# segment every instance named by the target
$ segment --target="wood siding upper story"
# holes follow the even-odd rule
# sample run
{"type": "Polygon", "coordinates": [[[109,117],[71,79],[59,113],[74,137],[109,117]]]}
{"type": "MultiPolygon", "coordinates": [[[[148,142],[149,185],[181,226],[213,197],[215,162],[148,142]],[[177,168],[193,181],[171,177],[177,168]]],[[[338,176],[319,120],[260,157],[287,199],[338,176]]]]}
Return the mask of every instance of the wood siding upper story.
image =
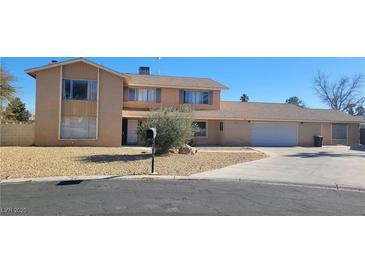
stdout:
{"type": "MultiPolygon", "coordinates": [[[[160,102],[156,103],[152,102],[140,102],[124,100],[123,103],[123,108],[144,109],[150,109],[162,107],[174,107],[176,108],[182,105],[180,102],[180,89],[172,88],[161,88],[161,98],[160,102]]],[[[196,104],[188,105],[194,110],[215,110],[220,109],[220,91],[212,91],[212,104],[196,104]]]]}
{"type": "Polygon", "coordinates": [[[98,78],[98,69],[92,66],[81,63],[74,63],[76,64],[65,65],[61,67],[51,68],[37,72],[36,91],[36,112],[35,135],[35,144],[42,146],[65,146],[69,145],[92,146],[121,146],[121,107],[123,99],[123,79],[99,68],[99,79],[98,78]],[[78,139],[59,139],[59,133],[60,119],[65,116],[97,116],[97,139],[84,140],[78,139]],[[61,80],[66,78],[72,79],[99,80],[99,92],[97,101],[61,100],[61,80]]]}
{"type": "Polygon", "coordinates": [[[63,79],[68,79],[97,80],[98,69],[97,68],[81,62],[72,64],[64,66],[63,67],[63,79]]]}
{"type": "Polygon", "coordinates": [[[95,101],[74,100],[73,100],[63,100],[62,103],[62,116],[82,116],[95,117],[97,114],[97,102],[95,101]]]}

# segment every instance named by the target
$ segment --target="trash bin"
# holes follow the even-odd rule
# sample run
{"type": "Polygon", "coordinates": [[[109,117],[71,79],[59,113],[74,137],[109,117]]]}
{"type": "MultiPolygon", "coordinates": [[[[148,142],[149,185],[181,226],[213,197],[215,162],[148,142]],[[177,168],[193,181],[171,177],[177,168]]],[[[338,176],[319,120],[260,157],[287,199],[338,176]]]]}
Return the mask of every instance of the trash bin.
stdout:
{"type": "Polygon", "coordinates": [[[317,147],[322,147],[323,140],[323,136],[314,136],[314,146],[317,147]]]}

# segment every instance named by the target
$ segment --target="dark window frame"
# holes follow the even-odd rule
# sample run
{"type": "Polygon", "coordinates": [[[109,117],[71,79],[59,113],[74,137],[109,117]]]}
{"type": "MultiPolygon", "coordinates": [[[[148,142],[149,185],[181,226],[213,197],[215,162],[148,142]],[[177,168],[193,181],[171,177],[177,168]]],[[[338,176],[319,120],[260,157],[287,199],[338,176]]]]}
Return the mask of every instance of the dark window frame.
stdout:
{"type": "Polygon", "coordinates": [[[97,99],[98,88],[97,87],[97,81],[95,80],[75,79],[71,79],[67,78],[62,80],[62,100],[71,100],[92,101],[96,101],[97,99]],[[75,92],[74,87],[74,82],[83,82],[84,86],[86,83],[86,96],[75,96],[74,93],[75,92]]]}
{"type": "Polygon", "coordinates": [[[195,126],[200,130],[198,130],[194,132],[194,137],[203,138],[207,137],[208,135],[208,123],[205,121],[196,121],[194,122],[195,126]],[[202,125],[200,124],[204,124],[204,127],[199,127],[199,125],[202,125]],[[200,135],[203,131],[204,133],[204,135],[200,135]]]}
{"type": "Polygon", "coordinates": [[[210,91],[206,91],[190,90],[182,90],[183,92],[183,104],[190,104],[205,105],[209,105],[210,103],[210,91]],[[192,98],[192,100],[188,99],[188,94],[202,94],[200,98],[197,101],[197,97],[192,98]]]}
{"type": "MultiPolygon", "coordinates": [[[[332,138],[333,140],[347,140],[348,137],[348,127],[347,124],[332,124],[332,131],[331,134],[332,134],[332,138]],[[344,138],[337,138],[338,137],[338,135],[336,135],[338,132],[336,133],[336,129],[334,130],[334,128],[336,128],[336,127],[341,128],[342,130],[344,130],[342,133],[338,134],[341,135],[340,137],[344,137],[344,138]],[[334,131],[336,134],[334,134],[334,131]],[[335,137],[334,135],[336,135],[335,137]]],[[[338,130],[338,129],[337,130],[338,130]]]]}

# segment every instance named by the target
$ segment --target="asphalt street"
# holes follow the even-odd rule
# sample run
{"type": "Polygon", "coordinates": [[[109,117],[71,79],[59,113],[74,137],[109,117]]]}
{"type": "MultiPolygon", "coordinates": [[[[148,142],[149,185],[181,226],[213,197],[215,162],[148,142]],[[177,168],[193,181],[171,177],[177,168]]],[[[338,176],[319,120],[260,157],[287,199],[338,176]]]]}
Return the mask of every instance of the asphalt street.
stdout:
{"type": "Polygon", "coordinates": [[[29,215],[138,215],[146,216],[173,215],[239,215],[259,215],[263,216],[274,215],[365,215],[365,191],[339,189],[319,186],[306,186],[290,185],[259,181],[209,180],[115,180],[96,180],[10,184],[0,184],[0,195],[1,215],[14,215],[18,216],[29,215]]]}

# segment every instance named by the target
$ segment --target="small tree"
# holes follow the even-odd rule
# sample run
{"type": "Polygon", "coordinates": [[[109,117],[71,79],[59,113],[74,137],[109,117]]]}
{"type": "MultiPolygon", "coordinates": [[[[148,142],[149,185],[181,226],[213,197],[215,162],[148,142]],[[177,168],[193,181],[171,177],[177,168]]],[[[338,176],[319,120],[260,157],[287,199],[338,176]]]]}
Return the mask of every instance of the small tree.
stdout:
{"type": "Polygon", "coordinates": [[[293,104],[298,106],[302,108],[305,108],[305,105],[302,100],[301,100],[296,96],[295,96],[288,98],[286,101],[287,104],[293,104]]]}
{"type": "Polygon", "coordinates": [[[146,145],[151,145],[150,141],[146,137],[146,133],[149,128],[157,128],[156,147],[156,153],[160,154],[168,152],[171,149],[177,149],[190,142],[194,135],[195,127],[193,122],[190,108],[183,107],[178,109],[172,108],[161,108],[152,112],[148,118],[137,128],[137,133],[141,141],[146,145]]]}
{"type": "Polygon", "coordinates": [[[249,96],[248,95],[244,93],[244,95],[243,93],[241,97],[240,98],[241,102],[248,102],[249,100],[249,96]]]}
{"type": "Polygon", "coordinates": [[[365,113],[365,109],[362,105],[356,106],[352,104],[348,106],[347,109],[348,114],[355,116],[363,116],[365,113]]]}
{"type": "Polygon", "coordinates": [[[21,101],[19,97],[15,97],[17,98],[12,99],[6,108],[4,114],[4,116],[6,120],[23,122],[24,121],[28,121],[31,115],[31,113],[25,108],[25,104],[21,101]]]}
{"type": "Polygon", "coordinates": [[[365,110],[364,106],[358,106],[357,108],[356,106],[355,113],[356,111],[355,115],[360,116],[364,116],[365,114],[365,110]]]}
{"type": "Polygon", "coordinates": [[[14,86],[13,85],[14,80],[15,82],[15,78],[7,72],[5,68],[1,65],[0,68],[0,111],[2,111],[5,103],[11,101],[16,91],[14,86]]]}

